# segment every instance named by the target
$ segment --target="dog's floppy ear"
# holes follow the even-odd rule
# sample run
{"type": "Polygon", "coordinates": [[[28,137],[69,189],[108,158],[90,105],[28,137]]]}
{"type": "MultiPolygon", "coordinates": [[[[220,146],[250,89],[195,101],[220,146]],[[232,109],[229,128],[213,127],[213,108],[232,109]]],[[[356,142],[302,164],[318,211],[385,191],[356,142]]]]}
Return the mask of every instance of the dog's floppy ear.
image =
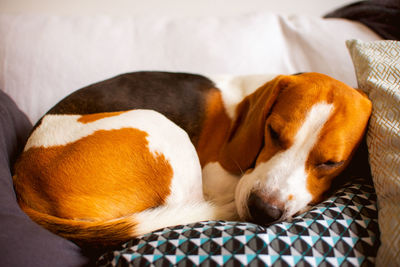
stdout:
{"type": "Polygon", "coordinates": [[[231,127],[229,137],[220,152],[219,161],[223,167],[229,171],[240,174],[252,166],[263,144],[265,127],[265,122],[268,115],[281,90],[288,82],[288,76],[279,76],[259,88],[255,92],[248,96],[237,106],[234,121],[231,127]]]}

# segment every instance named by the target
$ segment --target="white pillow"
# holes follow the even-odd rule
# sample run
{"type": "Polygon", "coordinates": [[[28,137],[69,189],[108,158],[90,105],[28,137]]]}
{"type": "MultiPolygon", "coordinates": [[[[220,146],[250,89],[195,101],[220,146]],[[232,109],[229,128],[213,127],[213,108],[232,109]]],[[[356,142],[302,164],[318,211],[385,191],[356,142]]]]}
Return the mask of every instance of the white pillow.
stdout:
{"type": "Polygon", "coordinates": [[[322,72],[351,85],[357,85],[350,58],[344,44],[345,39],[358,38],[366,40],[375,40],[380,38],[374,33],[359,23],[338,19],[327,19],[297,16],[281,16],[273,14],[256,14],[244,16],[221,18],[215,17],[191,19],[190,18],[178,19],[152,17],[146,18],[76,17],[19,15],[18,16],[0,15],[0,88],[9,94],[34,123],[51,107],[63,97],[75,90],[87,85],[121,73],[142,70],[160,70],[190,72],[205,74],[255,74],[272,73],[287,74],[306,71],[322,72]]]}

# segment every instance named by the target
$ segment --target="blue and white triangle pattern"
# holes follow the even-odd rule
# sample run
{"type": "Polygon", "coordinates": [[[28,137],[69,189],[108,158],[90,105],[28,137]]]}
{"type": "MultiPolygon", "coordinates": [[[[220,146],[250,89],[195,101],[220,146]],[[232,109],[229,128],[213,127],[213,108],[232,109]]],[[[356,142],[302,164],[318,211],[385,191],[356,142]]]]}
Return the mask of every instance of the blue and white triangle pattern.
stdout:
{"type": "Polygon", "coordinates": [[[363,180],[358,183],[349,185],[337,192],[334,196],[305,213],[297,217],[293,221],[278,223],[268,227],[263,227],[250,223],[218,221],[210,221],[167,228],[148,234],[139,239],[133,240],[123,245],[121,249],[104,254],[98,261],[98,265],[109,266],[144,266],[153,265],[195,266],[199,265],[210,266],[220,266],[224,265],[233,266],[296,266],[362,266],[373,265],[379,244],[379,230],[377,222],[376,196],[373,187],[363,180]]]}

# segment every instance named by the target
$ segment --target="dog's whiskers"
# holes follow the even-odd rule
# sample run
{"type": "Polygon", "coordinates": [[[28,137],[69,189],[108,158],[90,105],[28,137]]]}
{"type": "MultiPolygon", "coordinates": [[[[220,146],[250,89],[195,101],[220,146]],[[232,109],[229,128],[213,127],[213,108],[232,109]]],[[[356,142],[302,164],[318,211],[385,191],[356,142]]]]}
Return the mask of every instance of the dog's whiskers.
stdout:
{"type": "Polygon", "coordinates": [[[232,158],[232,160],[236,165],[239,169],[241,173],[241,175],[244,175],[245,173],[240,166],[237,161],[232,158]]]}

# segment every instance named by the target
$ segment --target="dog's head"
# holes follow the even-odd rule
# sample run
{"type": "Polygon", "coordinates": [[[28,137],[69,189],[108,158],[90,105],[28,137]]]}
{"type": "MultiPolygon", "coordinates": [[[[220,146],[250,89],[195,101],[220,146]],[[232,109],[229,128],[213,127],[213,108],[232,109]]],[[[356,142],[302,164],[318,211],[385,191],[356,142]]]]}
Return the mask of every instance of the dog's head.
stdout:
{"type": "Polygon", "coordinates": [[[321,201],[324,193],[329,189],[332,181],[348,164],[365,131],[371,111],[371,103],[364,94],[328,76],[315,73],[307,73],[293,76],[279,76],[261,87],[237,106],[236,115],[229,139],[221,151],[222,158],[227,159],[220,163],[229,170],[244,173],[236,189],[235,200],[239,215],[242,219],[254,221],[261,224],[266,224],[288,218],[306,208],[309,204],[321,201]]]}

